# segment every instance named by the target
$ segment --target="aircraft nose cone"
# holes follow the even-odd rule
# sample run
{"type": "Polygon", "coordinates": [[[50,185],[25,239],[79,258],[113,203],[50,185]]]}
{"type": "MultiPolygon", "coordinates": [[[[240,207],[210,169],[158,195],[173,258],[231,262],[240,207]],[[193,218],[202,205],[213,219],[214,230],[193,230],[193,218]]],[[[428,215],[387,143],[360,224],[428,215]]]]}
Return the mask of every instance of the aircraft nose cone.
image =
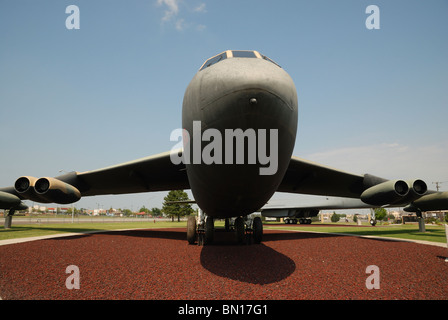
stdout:
{"type": "Polygon", "coordinates": [[[193,78],[184,96],[183,117],[183,128],[189,133],[190,139],[186,147],[194,150],[196,141],[202,140],[198,150],[207,156],[207,163],[190,159],[187,169],[191,189],[198,205],[209,215],[217,217],[228,217],[248,214],[260,208],[272,195],[281,181],[289,163],[294,145],[297,128],[297,94],[293,81],[283,69],[272,63],[261,59],[233,58],[220,62],[201,71],[193,78]],[[202,138],[206,132],[215,138],[202,138]],[[195,137],[195,123],[198,129],[195,137]]]}
{"type": "MultiPolygon", "coordinates": [[[[249,90],[255,89],[259,91],[266,91],[274,95],[283,100],[285,106],[296,112],[297,107],[297,92],[294,83],[292,79],[285,70],[274,64],[263,59],[232,58],[220,62],[197,73],[190,83],[186,91],[184,98],[184,106],[188,105],[190,109],[192,105],[203,112],[207,112],[209,108],[215,108],[212,112],[216,112],[216,108],[220,106],[216,102],[216,101],[236,92],[243,92],[249,90]]],[[[256,96],[246,96],[247,100],[251,106],[260,105],[260,99],[256,96]]]]}

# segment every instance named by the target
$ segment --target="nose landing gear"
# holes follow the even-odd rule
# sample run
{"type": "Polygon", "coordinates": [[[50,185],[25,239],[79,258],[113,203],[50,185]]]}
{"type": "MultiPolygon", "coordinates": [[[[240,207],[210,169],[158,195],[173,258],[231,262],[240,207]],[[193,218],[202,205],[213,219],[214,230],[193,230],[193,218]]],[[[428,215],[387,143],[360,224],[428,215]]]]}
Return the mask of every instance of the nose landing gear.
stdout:
{"type": "MultiPolygon", "coordinates": [[[[248,216],[236,218],[232,224],[230,219],[225,219],[225,231],[229,231],[234,230],[236,237],[236,242],[239,244],[249,244],[253,243],[257,244],[261,243],[263,234],[263,225],[260,217],[253,217],[248,216]]],[[[207,216],[200,211],[198,217],[190,216],[187,221],[187,240],[189,244],[193,244],[197,241],[198,245],[207,245],[213,243],[215,230],[214,225],[214,218],[207,216]]]]}

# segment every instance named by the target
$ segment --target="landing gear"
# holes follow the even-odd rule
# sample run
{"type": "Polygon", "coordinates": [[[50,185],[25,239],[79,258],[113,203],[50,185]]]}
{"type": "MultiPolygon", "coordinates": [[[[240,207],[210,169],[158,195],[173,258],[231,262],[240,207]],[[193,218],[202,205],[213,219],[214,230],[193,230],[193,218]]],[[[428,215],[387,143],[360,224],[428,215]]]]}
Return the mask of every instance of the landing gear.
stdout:
{"type": "Polygon", "coordinates": [[[313,221],[309,218],[299,218],[299,220],[296,219],[298,218],[285,218],[284,220],[285,224],[297,224],[299,222],[301,224],[311,224],[312,222],[313,221]]]}
{"type": "Polygon", "coordinates": [[[425,223],[425,221],[422,215],[422,212],[419,208],[416,212],[419,228],[419,232],[426,232],[425,223]]]}
{"type": "Polygon", "coordinates": [[[225,221],[225,231],[228,232],[230,231],[230,219],[226,218],[225,221]]]}
{"type": "Polygon", "coordinates": [[[249,244],[253,241],[256,245],[257,244],[261,243],[263,234],[263,225],[260,217],[256,217],[252,219],[251,217],[241,218],[243,217],[238,217],[235,221],[236,240],[238,244],[245,244],[243,243],[249,244]]]}
{"type": "Polygon", "coordinates": [[[375,210],[372,208],[370,208],[371,216],[372,214],[370,221],[369,221],[371,225],[371,226],[375,226],[377,222],[376,219],[375,210]]]}
{"type": "Polygon", "coordinates": [[[197,238],[197,228],[196,217],[194,216],[189,216],[187,222],[187,240],[189,244],[193,244],[196,242],[197,238]]]}
{"type": "Polygon", "coordinates": [[[205,244],[210,244],[213,242],[214,238],[214,220],[212,217],[208,217],[206,218],[205,227],[205,244]]]}
{"type": "Polygon", "coordinates": [[[253,226],[253,234],[254,242],[257,244],[261,243],[262,239],[263,231],[263,227],[262,222],[260,217],[255,217],[252,224],[253,226]]]}
{"type": "MultiPolygon", "coordinates": [[[[250,216],[245,217],[237,217],[232,224],[232,219],[225,219],[225,230],[228,231],[234,230],[236,237],[236,242],[239,244],[249,244],[253,242],[257,244],[261,243],[263,234],[263,225],[260,217],[253,218],[250,216]]],[[[197,241],[197,245],[208,245],[213,243],[215,230],[214,225],[214,218],[207,216],[200,210],[198,217],[192,216],[187,219],[187,240],[189,244],[193,244],[197,241]]]]}
{"type": "Polygon", "coordinates": [[[6,229],[10,229],[12,224],[12,218],[15,212],[15,210],[14,209],[10,209],[8,213],[5,217],[4,228],[6,229]]]}
{"type": "Polygon", "coordinates": [[[244,240],[245,236],[245,225],[244,221],[242,217],[237,217],[239,218],[236,218],[234,226],[235,228],[236,235],[236,239],[238,244],[242,244],[244,240]]]}

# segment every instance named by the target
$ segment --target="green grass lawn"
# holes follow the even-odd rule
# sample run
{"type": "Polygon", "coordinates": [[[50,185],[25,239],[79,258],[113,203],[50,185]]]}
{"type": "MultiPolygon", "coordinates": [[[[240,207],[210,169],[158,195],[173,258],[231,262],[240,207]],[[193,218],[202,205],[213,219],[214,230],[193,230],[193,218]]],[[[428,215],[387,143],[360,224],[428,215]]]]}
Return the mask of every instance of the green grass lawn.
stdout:
{"type": "Polygon", "coordinates": [[[186,227],[186,221],[177,222],[157,221],[156,223],[152,222],[99,222],[67,223],[26,224],[22,224],[13,220],[12,227],[9,229],[0,228],[0,240],[19,238],[42,236],[63,233],[81,233],[91,231],[102,231],[109,230],[151,228],[165,228],[186,227]]]}
{"type": "MultiPolygon", "coordinates": [[[[23,220],[13,218],[12,228],[6,230],[0,225],[0,240],[31,237],[49,235],[61,233],[79,233],[91,231],[101,231],[123,229],[171,228],[186,228],[186,221],[176,222],[156,220],[156,224],[152,221],[118,222],[110,222],[106,219],[89,222],[76,222],[72,223],[69,219],[64,223],[53,223],[31,224],[23,220]]],[[[265,231],[269,229],[273,230],[277,229],[307,231],[333,233],[387,237],[415,240],[431,241],[442,243],[447,243],[444,225],[426,225],[426,232],[419,232],[416,224],[377,226],[376,227],[366,226],[341,226],[340,224],[330,225],[332,224],[322,225],[318,222],[311,225],[285,225],[269,223],[264,224],[265,231]]],[[[217,221],[214,226],[221,227],[224,225],[224,221],[217,221]]]]}
{"type": "Polygon", "coordinates": [[[384,226],[378,225],[374,227],[370,226],[342,226],[335,224],[335,226],[319,226],[319,223],[316,223],[316,226],[311,225],[303,226],[287,226],[289,225],[281,226],[270,226],[269,224],[265,225],[265,229],[273,229],[296,230],[304,231],[323,232],[342,234],[350,234],[364,236],[371,236],[386,237],[406,239],[412,240],[431,241],[435,242],[446,243],[447,239],[445,233],[445,227],[442,225],[425,225],[426,232],[419,232],[419,228],[417,224],[394,225],[390,225],[384,226]]]}

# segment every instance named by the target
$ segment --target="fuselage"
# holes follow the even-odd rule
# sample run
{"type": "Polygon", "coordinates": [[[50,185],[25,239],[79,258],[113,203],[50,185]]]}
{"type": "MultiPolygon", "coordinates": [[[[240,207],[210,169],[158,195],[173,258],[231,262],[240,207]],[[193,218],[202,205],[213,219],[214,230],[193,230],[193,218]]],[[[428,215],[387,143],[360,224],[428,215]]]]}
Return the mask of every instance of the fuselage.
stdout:
{"type": "Polygon", "coordinates": [[[182,125],[186,133],[183,140],[184,146],[184,160],[191,189],[198,206],[208,215],[217,218],[244,216],[261,208],[272,196],[281,182],[289,163],[294,146],[297,129],[298,109],[296,88],[290,76],[279,66],[255,51],[226,51],[206,61],[187,87],[183,102],[182,125]]]}

